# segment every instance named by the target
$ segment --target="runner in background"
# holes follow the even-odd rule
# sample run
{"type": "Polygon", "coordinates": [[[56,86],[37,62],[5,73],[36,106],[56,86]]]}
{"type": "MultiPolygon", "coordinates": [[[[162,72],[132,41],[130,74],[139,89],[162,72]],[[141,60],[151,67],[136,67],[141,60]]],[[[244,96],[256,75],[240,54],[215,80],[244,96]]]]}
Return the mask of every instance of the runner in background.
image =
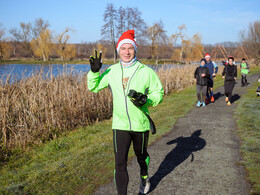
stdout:
{"type": "MultiPolygon", "coordinates": [[[[228,65],[228,60],[224,61],[222,61],[222,63],[224,66],[228,65]]],[[[235,61],[234,60],[233,65],[236,65],[235,61]]],[[[233,57],[231,54],[229,57],[233,57]]]]}
{"type": "Polygon", "coordinates": [[[225,66],[222,74],[222,78],[225,78],[224,84],[224,88],[226,97],[225,100],[228,106],[230,106],[231,105],[232,93],[234,87],[236,82],[237,74],[237,66],[233,65],[234,59],[233,57],[229,57],[228,60],[228,65],[225,66]]]}
{"type": "Polygon", "coordinates": [[[197,96],[198,100],[197,107],[203,106],[207,105],[205,103],[206,99],[207,87],[209,77],[210,79],[210,74],[209,69],[205,66],[206,62],[206,61],[203,57],[200,62],[201,64],[195,71],[194,75],[194,79],[196,82],[197,96]]]}
{"type": "Polygon", "coordinates": [[[249,67],[248,63],[247,63],[245,58],[242,58],[242,61],[240,65],[242,79],[241,80],[241,87],[248,85],[247,78],[247,76],[249,72],[249,67]]]}
{"type": "Polygon", "coordinates": [[[207,52],[205,56],[206,62],[205,66],[209,69],[210,75],[210,79],[209,77],[208,81],[207,98],[206,103],[213,102],[215,101],[213,93],[213,88],[214,82],[213,77],[215,77],[217,72],[218,72],[218,67],[216,63],[211,61],[211,57],[207,52]]]}

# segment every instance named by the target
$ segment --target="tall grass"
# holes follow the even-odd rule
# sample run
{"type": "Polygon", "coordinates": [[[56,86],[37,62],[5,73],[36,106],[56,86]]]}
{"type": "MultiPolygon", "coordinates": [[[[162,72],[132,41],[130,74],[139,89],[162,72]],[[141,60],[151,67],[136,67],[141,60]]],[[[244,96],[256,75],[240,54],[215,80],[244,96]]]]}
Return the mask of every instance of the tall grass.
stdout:
{"type": "Polygon", "coordinates": [[[2,154],[6,154],[10,149],[17,148],[24,148],[29,144],[37,144],[56,137],[62,132],[66,130],[71,129],[77,126],[83,126],[88,125],[96,121],[106,119],[111,117],[111,105],[112,105],[110,92],[108,90],[104,90],[98,94],[90,93],[87,88],[86,74],[76,74],[72,71],[64,71],[60,76],[54,77],[50,76],[49,78],[42,72],[37,73],[28,78],[21,79],[21,80],[11,84],[9,81],[10,77],[7,78],[5,82],[1,81],[0,90],[0,123],[1,135],[0,133],[1,142],[0,149],[2,154]]]}
{"type": "MultiPolygon", "coordinates": [[[[108,89],[103,90],[97,94],[88,91],[87,86],[87,77],[86,73],[77,74],[72,70],[66,70],[58,76],[46,75],[41,71],[28,78],[24,78],[18,81],[10,83],[10,76],[4,81],[0,78],[0,160],[6,159],[11,151],[18,148],[23,150],[28,146],[41,143],[51,139],[54,139],[63,132],[70,130],[76,127],[89,125],[95,122],[110,118],[112,114],[112,96],[108,89]]],[[[160,68],[157,73],[164,87],[165,94],[175,91],[181,90],[189,86],[193,85],[193,76],[196,66],[185,66],[177,68],[160,68]]]]}
{"type": "Polygon", "coordinates": [[[170,92],[182,90],[185,88],[194,84],[193,79],[194,72],[196,68],[196,66],[182,66],[184,67],[170,68],[160,68],[157,73],[160,79],[163,86],[165,95],[169,94],[170,92]]]}

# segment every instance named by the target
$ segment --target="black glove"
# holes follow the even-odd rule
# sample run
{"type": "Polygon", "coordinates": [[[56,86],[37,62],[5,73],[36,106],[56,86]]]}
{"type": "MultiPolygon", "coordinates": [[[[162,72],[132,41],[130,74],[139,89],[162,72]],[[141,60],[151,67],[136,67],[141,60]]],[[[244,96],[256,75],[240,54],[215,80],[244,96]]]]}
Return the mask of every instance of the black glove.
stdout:
{"type": "Polygon", "coordinates": [[[90,55],[90,59],[89,62],[90,60],[91,71],[95,73],[98,72],[99,72],[100,68],[101,70],[102,65],[102,61],[101,59],[102,55],[102,51],[100,51],[99,59],[97,56],[97,50],[95,50],[95,57],[91,56],[90,55]]]}
{"type": "Polygon", "coordinates": [[[130,90],[128,96],[129,98],[130,96],[130,101],[133,102],[134,105],[138,107],[140,107],[144,105],[147,101],[147,95],[137,92],[134,90],[130,90]]]}
{"type": "MultiPolygon", "coordinates": [[[[128,97],[130,97],[130,101],[132,101],[135,106],[140,107],[144,105],[147,101],[147,95],[137,92],[134,90],[130,90],[128,94],[128,97]]],[[[156,134],[156,128],[154,123],[150,117],[146,112],[141,109],[144,114],[145,114],[149,121],[150,125],[150,129],[152,133],[152,134],[156,134]]]]}

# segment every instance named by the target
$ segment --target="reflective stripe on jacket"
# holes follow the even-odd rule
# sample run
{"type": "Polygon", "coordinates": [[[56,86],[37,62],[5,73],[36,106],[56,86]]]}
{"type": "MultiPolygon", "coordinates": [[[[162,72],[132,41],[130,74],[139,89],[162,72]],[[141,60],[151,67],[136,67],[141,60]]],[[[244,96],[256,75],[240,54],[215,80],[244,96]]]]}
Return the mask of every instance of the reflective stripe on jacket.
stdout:
{"type": "Polygon", "coordinates": [[[130,100],[130,99],[127,95],[129,90],[133,89],[138,92],[148,95],[147,103],[141,108],[148,114],[148,105],[154,106],[158,105],[162,101],[164,92],[162,85],[156,73],[150,68],[144,65],[138,61],[134,66],[136,68],[132,75],[129,79],[126,90],[124,90],[122,81],[123,75],[121,64],[119,63],[112,65],[102,74],[98,72],[94,73],[90,70],[87,76],[88,84],[88,89],[93,92],[98,92],[104,88],[109,86],[112,92],[113,98],[113,116],[112,129],[125,130],[140,132],[144,132],[150,129],[150,125],[149,121],[143,112],[136,107],[130,100]]]}

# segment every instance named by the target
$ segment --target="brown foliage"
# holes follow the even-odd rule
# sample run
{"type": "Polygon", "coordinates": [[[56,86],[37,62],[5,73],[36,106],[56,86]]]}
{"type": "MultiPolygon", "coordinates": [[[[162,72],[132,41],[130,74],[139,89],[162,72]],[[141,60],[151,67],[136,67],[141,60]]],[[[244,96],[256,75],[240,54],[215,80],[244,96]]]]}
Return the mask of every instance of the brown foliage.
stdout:
{"type": "Polygon", "coordinates": [[[52,39],[52,35],[50,31],[51,30],[45,29],[40,34],[36,39],[32,39],[32,41],[30,43],[32,49],[34,54],[35,55],[42,58],[45,62],[46,61],[48,60],[51,53],[52,48],[53,46],[52,39]]]}
{"type": "Polygon", "coordinates": [[[156,55],[157,59],[158,59],[159,52],[158,47],[159,49],[159,45],[161,45],[165,44],[167,38],[166,33],[165,29],[164,31],[164,26],[162,22],[162,21],[155,23],[154,25],[148,28],[147,33],[148,38],[151,40],[151,53],[152,59],[154,59],[156,55]]]}
{"type": "Polygon", "coordinates": [[[7,43],[9,42],[1,41],[0,39],[0,62],[3,58],[5,60],[9,58],[10,56],[10,52],[11,48],[10,44],[7,43]]]}
{"type": "Polygon", "coordinates": [[[4,35],[5,33],[4,29],[1,28],[1,22],[0,25],[0,62],[2,59],[6,59],[10,57],[10,52],[9,52],[11,48],[10,44],[8,44],[8,42],[4,39],[4,35]]]}
{"type": "MultiPolygon", "coordinates": [[[[72,74],[73,70],[67,70],[59,76],[55,78],[50,75],[44,75],[41,71],[29,78],[22,79],[21,81],[9,85],[9,77],[6,81],[0,80],[0,141],[0,151],[9,150],[15,147],[25,148],[30,144],[37,144],[56,137],[62,132],[80,126],[85,126],[91,124],[96,121],[99,121],[110,118],[112,114],[112,97],[108,89],[103,90],[97,94],[88,91],[86,74],[72,74]]],[[[193,78],[194,66],[187,66],[179,68],[161,68],[157,73],[160,78],[164,88],[165,94],[183,89],[193,84],[193,78]]]]}
{"type": "MultiPolygon", "coordinates": [[[[105,59],[107,51],[107,47],[106,49],[102,44],[97,44],[98,51],[102,51],[102,58],[105,59]]],[[[94,52],[93,51],[93,53],[94,53],[94,52]]]]}
{"type": "Polygon", "coordinates": [[[166,95],[174,91],[178,91],[182,90],[187,87],[192,85],[193,83],[193,77],[196,66],[192,66],[186,65],[187,66],[183,66],[175,68],[161,68],[157,73],[160,79],[163,86],[165,95],[166,95]]]}
{"type": "Polygon", "coordinates": [[[55,49],[57,53],[60,57],[61,62],[62,61],[66,60],[70,60],[76,57],[77,53],[77,49],[76,49],[75,45],[67,43],[70,37],[68,34],[73,29],[66,28],[59,36],[58,34],[57,41],[57,47],[55,49]]]}
{"type": "Polygon", "coordinates": [[[109,90],[104,90],[98,94],[90,93],[87,88],[86,74],[76,75],[69,71],[62,74],[55,78],[50,75],[51,78],[47,79],[45,75],[41,72],[29,78],[27,78],[10,85],[7,78],[5,85],[0,83],[0,127],[1,131],[0,136],[0,150],[8,149],[16,147],[24,148],[29,144],[33,143],[36,144],[54,138],[62,132],[79,126],[89,125],[95,121],[106,119],[111,116],[111,96],[109,90]]]}

